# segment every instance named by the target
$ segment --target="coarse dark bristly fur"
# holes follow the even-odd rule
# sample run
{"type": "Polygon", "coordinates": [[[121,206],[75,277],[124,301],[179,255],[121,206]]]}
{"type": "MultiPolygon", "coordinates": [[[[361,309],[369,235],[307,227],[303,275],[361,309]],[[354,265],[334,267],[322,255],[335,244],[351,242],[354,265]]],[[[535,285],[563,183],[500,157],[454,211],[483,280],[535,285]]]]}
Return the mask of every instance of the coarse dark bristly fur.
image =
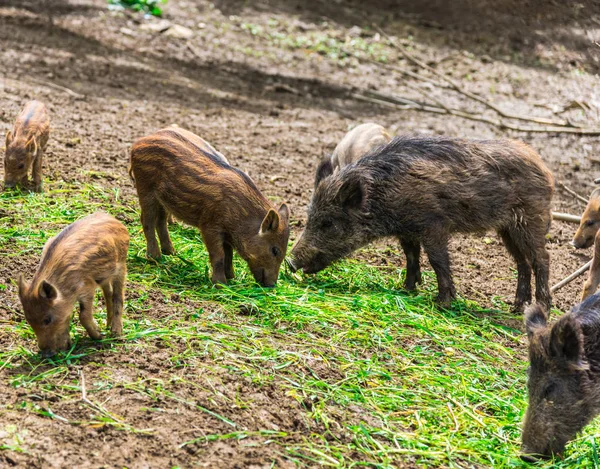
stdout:
{"type": "Polygon", "coordinates": [[[281,263],[285,257],[289,235],[289,212],[285,203],[277,208],[263,196],[249,176],[228,164],[226,159],[201,138],[187,131],[171,127],[138,140],[132,147],[130,173],[134,178],[141,208],[141,217],[149,256],[157,258],[162,254],[172,254],[174,250],[169,236],[167,224],[167,212],[188,224],[199,228],[210,257],[213,283],[225,283],[234,276],[232,257],[234,248],[248,264],[256,281],[264,286],[272,286],[276,284],[281,263]],[[154,232],[158,232],[161,248],[160,250],[154,232]]]}
{"type": "Polygon", "coordinates": [[[126,271],[126,260],[129,241],[128,231],[122,223],[106,213],[94,213],[68,226],[56,236],[48,240],[43,250],[40,264],[33,278],[28,284],[22,276],[19,277],[19,295],[27,321],[33,328],[43,356],[51,356],[60,350],[66,350],[71,345],[69,327],[74,304],[78,302],[80,306],[80,321],[92,339],[101,339],[101,333],[93,318],[93,302],[96,289],[101,286],[107,307],[107,326],[114,336],[120,336],[122,332],[122,317],[126,271]]]}
{"type": "Polygon", "coordinates": [[[8,131],[6,137],[6,151],[4,165],[5,174],[4,179],[4,188],[11,188],[19,185],[25,188],[28,184],[28,173],[32,167],[33,190],[40,193],[42,189],[42,168],[43,156],[49,137],[50,122],[45,105],[38,101],[29,101],[17,118],[13,129],[8,131]]]}
{"type": "Polygon", "coordinates": [[[397,137],[393,141],[325,178],[318,184],[309,208],[306,229],[291,252],[290,265],[310,273],[318,272],[336,260],[381,237],[394,236],[399,238],[407,259],[406,288],[412,290],[421,280],[419,257],[422,245],[437,276],[439,290],[438,301],[446,306],[455,296],[447,245],[452,232],[484,232],[491,229],[497,230],[509,252],[517,262],[518,280],[515,309],[522,310],[524,304],[531,301],[531,277],[533,268],[536,279],[536,298],[547,310],[552,302],[548,284],[549,270],[549,255],[545,247],[545,236],[550,226],[551,214],[550,208],[554,187],[553,177],[536,152],[524,143],[508,140],[470,140],[440,137],[397,137]]]}
{"type": "Polygon", "coordinates": [[[522,440],[522,457],[526,462],[559,454],[564,450],[566,444],[600,412],[600,295],[596,294],[590,297],[549,326],[546,314],[538,304],[528,307],[525,313],[525,323],[529,341],[529,356],[528,385],[529,403],[524,422],[522,440]]]}

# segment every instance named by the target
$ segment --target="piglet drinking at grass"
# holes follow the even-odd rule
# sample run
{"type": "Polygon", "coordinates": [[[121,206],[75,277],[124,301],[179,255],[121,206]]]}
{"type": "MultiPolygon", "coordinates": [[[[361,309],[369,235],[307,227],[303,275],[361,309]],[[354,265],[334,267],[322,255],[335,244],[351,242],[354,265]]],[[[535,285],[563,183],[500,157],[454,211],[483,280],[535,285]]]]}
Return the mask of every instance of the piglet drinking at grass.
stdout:
{"type": "Polygon", "coordinates": [[[110,215],[103,213],[94,213],[68,226],[57,235],[49,239],[44,247],[40,264],[32,280],[28,282],[20,275],[19,280],[19,295],[27,322],[32,326],[43,356],[50,357],[58,351],[68,349],[71,343],[69,330],[74,303],[79,303],[80,309],[79,316],[82,324],[91,338],[100,339],[101,333],[93,317],[93,303],[96,289],[100,287],[103,292],[107,309],[107,327],[114,336],[120,336],[122,332],[122,319],[126,270],[126,260],[129,241],[129,234],[124,225],[110,215]]]}

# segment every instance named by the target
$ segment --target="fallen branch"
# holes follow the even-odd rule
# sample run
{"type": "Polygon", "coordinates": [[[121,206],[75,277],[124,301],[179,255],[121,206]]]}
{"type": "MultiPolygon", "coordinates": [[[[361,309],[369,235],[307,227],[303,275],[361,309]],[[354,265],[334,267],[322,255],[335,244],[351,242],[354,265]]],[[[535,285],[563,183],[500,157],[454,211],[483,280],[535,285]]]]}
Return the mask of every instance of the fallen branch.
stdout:
{"type": "Polygon", "coordinates": [[[581,221],[581,217],[565,213],[557,212],[552,212],[552,217],[555,221],[556,220],[579,224],[581,221]]]}
{"type": "Polygon", "coordinates": [[[493,125],[499,128],[522,132],[551,133],[572,133],[582,135],[600,135],[600,129],[567,128],[565,127],[541,127],[521,126],[497,120],[451,108],[434,106],[424,103],[419,103],[410,99],[373,91],[366,92],[376,98],[355,92],[349,95],[353,98],[403,110],[413,110],[443,114],[447,114],[493,125]]]}
{"type": "Polygon", "coordinates": [[[77,99],[81,99],[85,98],[85,95],[77,93],[70,89],[61,85],[55,84],[55,83],[42,80],[35,78],[27,77],[22,81],[27,81],[36,84],[48,87],[64,92],[72,97],[77,99]]]}
{"type": "Polygon", "coordinates": [[[550,291],[553,293],[559,289],[563,287],[585,273],[591,267],[592,261],[590,261],[573,273],[555,285],[551,287],[550,291]]]}
{"type": "Polygon", "coordinates": [[[503,118],[512,119],[557,127],[578,128],[568,121],[560,121],[539,117],[532,117],[513,114],[504,111],[486,99],[476,94],[470,92],[461,87],[458,83],[410,54],[380,27],[373,23],[373,27],[382,35],[386,37],[391,46],[398,50],[406,59],[421,68],[430,72],[450,85],[450,87],[460,94],[476,101],[484,105],[495,112],[503,118]]]}
{"type": "Polygon", "coordinates": [[[585,198],[574,191],[561,182],[557,182],[557,186],[558,186],[566,192],[568,193],[578,200],[581,201],[586,204],[588,203],[588,199],[585,198]]]}

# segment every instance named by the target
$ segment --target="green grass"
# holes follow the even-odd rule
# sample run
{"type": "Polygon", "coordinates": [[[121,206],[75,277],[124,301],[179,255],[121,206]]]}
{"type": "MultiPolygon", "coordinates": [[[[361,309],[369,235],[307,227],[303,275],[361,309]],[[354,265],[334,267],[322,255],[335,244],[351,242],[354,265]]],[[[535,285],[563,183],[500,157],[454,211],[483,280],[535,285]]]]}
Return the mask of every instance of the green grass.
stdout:
{"type": "Polygon", "coordinates": [[[135,11],[140,11],[146,14],[161,17],[163,12],[159,5],[164,4],[168,1],[166,0],[108,0],[108,4],[111,6],[118,6],[116,7],[131,9],[135,11]]]}
{"type": "MultiPolygon", "coordinates": [[[[207,414],[230,430],[181,440],[180,447],[219,440],[242,440],[258,436],[280,447],[280,452],[299,464],[346,468],[360,466],[390,468],[405,460],[426,467],[529,467],[518,459],[520,427],[526,403],[525,378],[525,340],[520,332],[502,325],[505,319],[515,319],[505,308],[487,312],[471,301],[458,300],[450,310],[438,310],[433,303],[436,279],[428,273],[418,295],[401,291],[402,269],[367,266],[355,260],[346,260],[313,277],[306,278],[283,271],[276,289],[263,289],[255,285],[245,265],[236,257],[236,279],[227,287],[217,289],[210,287],[207,255],[197,230],[177,224],[170,229],[178,255],[155,262],[147,260],[135,200],[122,201],[119,192],[92,185],[55,183],[46,187],[46,194],[3,193],[0,197],[0,243],[4,256],[38,258],[46,240],[70,222],[96,210],[104,210],[126,221],[131,235],[128,286],[123,340],[103,339],[100,344],[102,353],[139,353],[152,341],[160,341],[169,356],[169,365],[201,373],[208,360],[232,374],[249,378],[259,391],[264,384],[272,384],[302,404],[306,417],[324,432],[291,436],[288,431],[248,430],[237,424],[235,414],[225,414],[218,406],[210,409],[178,396],[176,384],[186,380],[176,375],[167,380],[120,382],[93,357],[100,352],[98,346],[87,339],[77,321],[73,321],[74,347],[52,360],[39,360],[32,331],[23,320],[0,325],[0,333],[10,337],[7,348],[0,350],[0,370],[12,370],[10,385],[35,391],[40,389],[66,400],[81,393],[80,382],[66,379],[72,366],[95,363],[105,378],[90,384],[90,401],[95,393],[122,387],[159,402],[173,401],[207,414]],[[173,314],[152,315],[150,291],[160,291],[165,308],[173,307],[173,314]]],[[[94,415],[85,421],[71,421],[30,400],[24,400],[21,410],[74,425],[106,425],[120,431],[152,434],[152,429],[136,428],[95,401],[89,403],[94,415]]],[[[551,461],[543,467],[599,467],[595,439],[600,427],[593,424],[569,448],[563,461],[551,461]]],[[[12,426],[0,440],[0,449],[25,451],[27,439],[12,426]]],[[[240,397],[237,407],[252,406],[240,397]]],[[[104,311],[96,314],[104,320],[104,311]]]]}

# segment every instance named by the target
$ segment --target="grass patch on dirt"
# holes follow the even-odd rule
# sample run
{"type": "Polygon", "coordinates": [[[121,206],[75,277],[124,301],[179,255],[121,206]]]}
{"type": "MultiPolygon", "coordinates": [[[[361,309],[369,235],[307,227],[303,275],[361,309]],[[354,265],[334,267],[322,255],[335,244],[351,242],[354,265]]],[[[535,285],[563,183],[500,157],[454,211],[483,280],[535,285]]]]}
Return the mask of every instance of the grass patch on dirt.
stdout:
{"type": "MultiPolygon", "coordinates": [[[[180,439],[179,448],[221,440],[262,438],[262,444],[278,445],[280,454],[300,466],[350,467],[361,466],[389,468],[406,463],[426,467],[530,467],[518,459],[520,427],[526,403],[525,378],[525,340],[520,332],[502,325],[503,319],[513,318],[506,310],[488,311],[462,299],[443,312],[434,306],[435,278],[428,273],[418,295],[401,291],[402,269],[373,267],[349,259],[309,279],[283,271],[276,289],[258,288],[242,260],[235,258],[236,278],[229,286],[217,290],[209,284],[208,256],[197,230],[178,224],[170,228],[177,255],[156,262],[147,260],[136,200],[122,200],[118,189],[110,190],[96,185],[49,183],[44,194],[1,193],[0,198],[0,244],[3,256],[37,261],[46,240],[68,224],[96,210],[108,211],[126,223],[132,236],[128,262],[129,269],[123,339],[106,338],[95,343],[87,339],[78,321],[72,321],[73,349],[50,360],[40,360],[32,331],[16,310],[12,320],[0,321],[0,332],[8,346],[0,350],[0,370],[13,387],[27,388],[29,395],[52,394],[54,404],[41,404],[28,396],[19,405],[20,411],[73,425],[152,435],[154,430],[136,427],[108,410],[95,396],[125,389],[156,401],[157,408],[167,401],[189,406],[211,417],[227,430],[180,439]],[[181,374],[150,381],[115,382],[114,370],[102,371],[104,378],[88,384],[90,413],[82,420],[54,413],[56,402],[75,400],[82,392],[81,380],[67,379],[70,368],[80,365],[103,367],[101,354],[143,353],[148,342],[160,342],[168,367],[201,376],[208,362],[229,374],[249,379],[259,392],[267,383],[298,402],[306,418],[318,432],[245,428],[236,421],[236,410],[253,406],[241,395],[227,405],[213,405],[210,409],[180,394],[181,374]],[[155,314],[153,300],[173,307],[173,314],[155,314]]],[[[600,430],[596,423],[569,447],[565,459],[548,462],[544,467],[598,467],[595,436],[600,430]]],[[[12,427],[0,430],[0,450],[27,452],[27,439],[12,427]]],[[[104,326],[105,312],[97,309],[96,318],[104,326]]]]}

